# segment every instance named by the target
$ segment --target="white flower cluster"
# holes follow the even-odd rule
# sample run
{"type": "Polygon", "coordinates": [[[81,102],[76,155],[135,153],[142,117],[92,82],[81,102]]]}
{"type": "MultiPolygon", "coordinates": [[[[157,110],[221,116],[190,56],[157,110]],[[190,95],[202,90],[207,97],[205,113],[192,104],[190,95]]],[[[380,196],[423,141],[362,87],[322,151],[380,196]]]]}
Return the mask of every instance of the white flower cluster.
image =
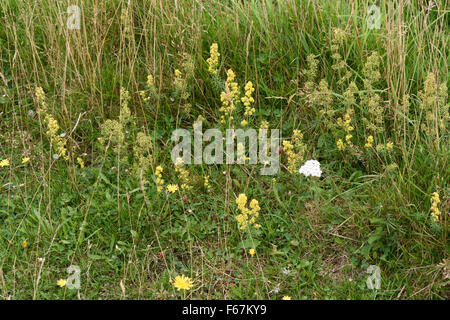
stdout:
{"type": "Polygon", "coordinates": [[[299,169],[299,173],[300,173],[306,176],[311,176],[320,177],[322,173],[322,171],[320,167],[320,163],[316,160],[309,160],[299,169]]]}

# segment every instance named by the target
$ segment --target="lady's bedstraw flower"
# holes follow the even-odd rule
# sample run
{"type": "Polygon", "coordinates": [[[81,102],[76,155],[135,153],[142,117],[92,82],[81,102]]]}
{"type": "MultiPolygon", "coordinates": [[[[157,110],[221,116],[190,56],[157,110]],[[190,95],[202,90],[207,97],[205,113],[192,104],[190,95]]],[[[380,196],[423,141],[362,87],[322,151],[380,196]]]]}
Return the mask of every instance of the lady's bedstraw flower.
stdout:
{"type": "Polygon", "coordinates": [[[167,185],[167,191],[171,193],[176,193],[174,192],[178,191],[178,186],[173,184],[169,184],[171,185],[167,185]]]}
{"type": "Polygon", "coordinates": [[[227,116],[230,121],[233,120],[232,112],[236,109],[236,104],[239,99],[240,92],[238,84],[235,80],[235,74],[231,68],[227,72],[227,79],[225,85],[225,91],[222,91],[220,97],[222,104],[221,108],[218,109],[222,113],[220,122],[224,124],[227,122],[226,118],[227,116]]]}
{"type": "Polygon", "coordinates": [[[431,210],[431,215],[434,221],[438,223],[439,219],[441,213],[439,209],[438,210],[438,205],[440,202],[439,194],[436,192],[435,192],[431,194],[433,195],[432,196],[430,200],[431,204],[430,212],[431,210]]]}
{"type": "Polygon", "coordinates": [[[155,176],[156,178],[155,183],[156,181],[157,191],[158,193],[162,192],[164,184],[164,180],[162,178],[162,173],[163,169],[161,166],[157,166],[155,170],[155,176]]]}
{"type": "Polygon", "coordinates": [[[343,139],[338,139],[336,143],[337,147],[339,151],[343,151],[345,149],[345,145],[342,140],[343,139]]]}
{"type": "Polygon", "coordinates": [[[83,159],[81,157],[77,157],[77,161],[81,168],[84,168],[85,166],[83,159]]]}
{"type": "Polygon", "coordinates": [[[39,103],[38,112],[43,119],[47,125],[47,129],[46,134],[54,148],[57,151],[58,157],[60,156],[67,160],[69,159],[67,152],[66,145],[67,140],[65,138],[65,134],[59,135],[57,133],[59,126],[57,121],[51,114],[47,112],[47,105],[45,101],[45,95],[43,89],[37,86],[35,93],[37,102],[39,103]]]}
{"type": "Polygon", "coordinates": [[[173,286],[177,288],[178,291],[183,290],[188,290],[192,288],[193,287],[193,283],[192,279],[183,275],[181,275],[176,276],[174,283],[173,281],[173,286]]]}
{"type": "Polygon", "coordinates": [[[212,189],[211,188],[209,181],[209,176],[207,175],[205,175],[204,180],[204,186],[208,192],[212,189]]]}
{"type": "Polygon", "coordinates": [[[370,149],[372,147],[373,143],[374,140],[372,135],[370,135],[369,137],[368,135],[367,141],[365,145],[366,150],[367,149],[370,149]]]}
{"type": "Polygon", "coordinates": [[[392,142],[388,142],[386,145],[386,150],[392,150],[393,148],[393,143],[392,142]]]}
{"type": "Polygon", "coordinates": [[[147,85],[150,89],[150,87],[154,86],[154,79],[152,75],[150,73],[147,77],[147,85]]]}
{"type": "Polygon", "coordinates": [[[299,162],[303,160],[306,147],[302,141],[303,135],[300,130],[293,130],[292,143],[290,141],[286,140],[283,141],[283,149],[287,156],[287,162],[288,162],[287,166],[288,170],[292,173],[297,171],[299,164],[299,162]]]}
{"type": "Polygon", "coordinates": [[[299,173],[300,173],[306,176],[311,176],[320,177],[322,173],[322,171],[320,167],[320,163],[318,161],[314,160],[307,160],[304,165],[299,169],[299,173]]]}
{"type": "Polygon", "coordinates": [[[208,69],[208,70],[211,74],[215,75],[218,73],[218,69],[219,59],[220,54],[218,51],[218,47],[217,43],[213,43],[210,48],[210,58],[207,59],[208,69]]]}
{"type": "Polygon", "coordinates": [[[180,181],[181,186],[181,190],[188,190],[192,189],[192,187],[191,182],[189,177],[190,175],[188,171],[184,168],[184,163],[182,159],[183,158],[177,158],[175,162],[175,171],[180,181]]]}
{"type": "Polygon", "coordinates": [[[254,103],[254,99],[252,96],[252,95],[255,90],[251,81],[249,81],[245,86],[245,96],[241,98],[241,100],[245,107],[246,107],[244,115],[247,116],[251,116],[256,110],[256,109],[251,107],[251,104],[254,103]]]}
{"type": "Polygon", "coordinates": [[[240,194],[236,200],[236,203],[241,214],[237,215],[236,218],[241,230],[245,229],[250,225],[254,225],[256,229],[261,227],[260,225],[255,223],[256,219],[259,215],[260,208],[259,203],[255,198],[250,201],[249,207],[247,207],[247,203],[248,197],[244,194],[240,194]]]}
{"type": "Polygon", "coordinates": [[[10,165],[10,163],[8,159],[3,159],[5,160],[1,160],[0,163],[0,167],[6,167],[10,165]]]}

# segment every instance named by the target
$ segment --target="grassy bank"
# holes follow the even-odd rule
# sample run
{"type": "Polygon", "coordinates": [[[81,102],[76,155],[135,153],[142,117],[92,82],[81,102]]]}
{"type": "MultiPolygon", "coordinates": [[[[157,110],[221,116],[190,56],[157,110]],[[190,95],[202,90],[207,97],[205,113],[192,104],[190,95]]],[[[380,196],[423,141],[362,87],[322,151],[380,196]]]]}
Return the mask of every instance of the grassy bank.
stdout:
{"type": "Polygon", "coordinates": [[[0,298],[11,299],[279,299],[286,295],[296,299],[448,299],[449,263],[448,230],[449,132],[448,127],[449,5],[444,1],[377,1],[236,1],[135,1],[44,1],[7,0],[0,3],[0,225],[0,298]],[[195,119],[203,122],[203,128],[269,128],[281,131],[280,173],[272,177],[259,174],[262,165],[175,165],[171,159],[171,133],[178,127],[192,130],[195,119]],[[57,280],[69,278],[66,269],[71,265],[80,266],[80,289],[57,286],[57,280]],[[319,160],[323,172],[321,178],[302,176],[297,170],[308,159],[319,160]],[[80,30],[67,28],[67,6],[78,5],[81,10],[80,30]],[[368,266],[377,265],[381,271],[381,286],[377,291],[367,288],[368,266]],[[380,28],[369,28],[367,10],[373,4],[380,6],[380,28]],[[193,279],[192,289],[178,291],[172,283],[181,273],[193,279]],[[243,208],[251,210],[256,222],[242,226],[243,208]],[[247,203],[236,203],[242,193],[247,196],[247,203]]]}

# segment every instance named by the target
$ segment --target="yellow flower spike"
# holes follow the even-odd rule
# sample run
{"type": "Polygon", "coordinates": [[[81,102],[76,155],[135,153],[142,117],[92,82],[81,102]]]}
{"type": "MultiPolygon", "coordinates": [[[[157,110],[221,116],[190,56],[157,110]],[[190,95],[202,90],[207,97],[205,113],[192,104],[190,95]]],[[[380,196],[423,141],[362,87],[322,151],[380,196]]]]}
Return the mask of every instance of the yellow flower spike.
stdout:
{"type": "Polygon", "coordinates": [[[250,225],[254,225],[255,228],[259,228],[261,226],[255,223],[256,219],[259,215],[260,208],[259,203],[255,198],[250,201],[249,208],[247,207],[247,203],[248,197],[244,194],[240,194],[236,200],[236,203],[241,214],[237,215],[235,218],[237,221],[240,229],[242,230],[246,229],[250,225]]]}
{"type": "Polygon", "coordinates": [[[77,157],[77,161],[81,168],[84,168],[85,166],[83,159],[81,157],[77,157]]]}
{"type": "Polygon", "coordinates": [[[338,150],[341,151],[345,149],[345,146],[342,140],[343,139],[339,139],[336,143],[338,150]]]}
{"type": "Polygon", "coordinates": [[[386,145],[386,150],[392,150],[393,148],[393,143],[392,142],[388,142],[386,145]]]}
{"type": "Polygon", "coordinates": [[[437,192],[433,192],[430,199],[431,205],[430,211],[432,217],[435,222],[438,222],[440,217],[441,212],[438,207],[438,205],[440,202],[440,198],[438,193],[437,192]]]}
{"type": "Polygon", "coordinates": [[[178,291],[183,290],[188,290],[192,288],[193,287],[193,283],[192,279],[183,275],[179,275],[175,277],[175,282],[174,280],[173,285],[178,291]]]}
{"type": "Polygon", "coordinates": [[[153,76],[149,74],[147,77],[147,85],[148,87],[152,87],[154,84],[154,80],[153,76]]]}
{"type": "Polygon", "coordinates": [[[68,282],[64,279],[60,279],[57,281],[57,285],[60,287],[64,287],[66,284],[68,282]]]}
{"type": "Polygon", "coordinates": [[[370,149],[372,147],[373,143],[374,140],[372,135],[370,135],[369,137],[368,135],[367,141],[365,145],[366,150],[367,149],[370,149]]]}
{"type": "Polygon", "coordinates": [[[218,69],[219,59],[220,54],[218,51],[218,47],[217,43],[213,43],[210,48],[210,58],[207,59],[208,69],[208,70],[211,74],[215,75],[218,73],[218,69]]]}
{"type": "Polygon", "coordinates": [[[161,193],[163,189],[164,184],[164,180],[162,178],[162,173],[163,169],[160,165],[156,167],[155,171],[155,175],[156,179],[155,180],[158,194],[159,193],[161,193]]]}

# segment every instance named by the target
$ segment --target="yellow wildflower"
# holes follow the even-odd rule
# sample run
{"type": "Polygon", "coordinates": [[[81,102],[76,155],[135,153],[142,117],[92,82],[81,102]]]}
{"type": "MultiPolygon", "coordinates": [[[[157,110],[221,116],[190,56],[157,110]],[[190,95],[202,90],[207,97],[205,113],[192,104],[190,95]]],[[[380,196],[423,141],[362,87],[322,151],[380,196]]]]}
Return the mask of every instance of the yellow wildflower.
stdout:
{"type": "Polygon", "coordinates": [[[220,54],[218,51],[218,47],[217,43],[213,43],[210,48],[210,58],[207,59],[208,69],[208,70],[211,74],[216,75],[218,71],[219,58],[220,54]]]}
{"type": "Polygon", "coordinates": [[[210,187],[211,189],[209,182],[209,177],[207,174],[204,178],[204,187],[209,191],[210,191],[210,187]]]}
{"type": "Polygon", "coordinates": [[[25,241],[27,240],[23,241],[23,246],[25,250],[27,247],[27,241],[25,241]]]}
{"type": "Polygon", "coordinates": [[[85,165],[83,159],[81,157],[77,157],[77,161],[82,169],[83,168],[84,168],[85,165]]]}
{"type": "Polygon", "coordinates": [[[60,287],[64,287],[66,285],[67,281],[63,279],[59,279],[57,282],[57,285],[60,287]]]}
{"type": "Polygon", "coordinates": [[[241,214],[237,215],[236,218],[241,230],[246,229],[250,225],[254,225],[255,228],[260,228],[260,225],[255,223],[256,219],[259,215],[260,208],[259,203],[255,198],[250,201],[249,207],[246,206],[248,198],[245,194],[239,194],[236,200],[236,203],[241,214]]]}
{"type": "Polygon", "coordinates": [[[162,178],[162,173],[163,169],[161,166],[157,166],[155,170],[155,174],[156,180],[155,180],[157,188],[157,192],[159,193],[162,192],[163,187],[164,183],[164,181],[162,178]]]}
{"type": "Polygon", "coordinates": [[[392,150],[393,148],[393,143],[392,142],[388,142],[386,145],[386,150],[392,150]]]}
{"type": "Polygon", "coordinates": [[[435,192],[431,194],[433,195],[432,196],[430,200],[431,204],[430,212],[431,210],[431,215],[434,221],[438,223],[439,219],[441,213],[439,209],[438,210],[438,205],[440,202],[440,198],[438,193],[436,192],[435,192]]]}
{"type": "Polygon", "coordinates": [[[0,167],[6,167],[10,165],[10,163],[8,159],[3,159],[5,160],[0,161],[0,167]]]}
{"type": "Polygon", "coordinates": [[[173,184],[169,184],[168,186],[167,184],[167,191],[169,191],[171,193],[176,193],[174,192],[178,191],[178,186],[173,184]]]}
{"type": "Polygon", "coordinates": [[[181,189],[184,190],[189,190],[193,188],[190,184],[189,173],[184,167],[184,163],[181,157],[176,159],[175,168],[175,172],[177,173],[178,177],[181,182],[181,189]]]}
{"type": "Polygon", "coordinates": [[[343,139],[340,139],[336,142],[338,150],[341,151],[345,149],[345,146],[342,140],[343,139]]]}
{"type": "Polygon", "coordinates": [[[183,290],[188,290],[192,288],[193,286],[193,284],[192,279],[183,275],[181,275],[176,276],[173,286],[177,288],[178,291],[183,290]]]}
{"type": "Polygon", "coordinates": [[[154,80],[153,76],[149,74],[147,77],[147,85],[148,87],[152,87],[154,84],[154,80]]]}
{"type": "Polygon", "coordinates": [[[345,138],[347,143],[350,145],[352,145],[351,138],[354,136],[350,134],[347,134],[345,138]]]}
{"type": "Polygon", "coordinates": [[[291,297],[289,296],[285,296],[281,299],[284,300],[291,300],[291,297]]]}
{"type": "Polygon", "coordinates": [[[22,164],[25,164],[29,162],[30,160],[30,158],[28,157],[24,157],[22,160],[22,164]]]}
{"type": "Polygon", "coordinates": [[[249,251],[249,253],[252,257],[256,252],[255,249],[251,248],[249,251]]]}
{"type": "Polygon", "coordinates": [[[374,140],[372,135],[370,135],[369,137],[368,135],[367,142],[365,145],[365,148],[368,149],[370,149],[372,147],[373,143],[374,140]]]}

